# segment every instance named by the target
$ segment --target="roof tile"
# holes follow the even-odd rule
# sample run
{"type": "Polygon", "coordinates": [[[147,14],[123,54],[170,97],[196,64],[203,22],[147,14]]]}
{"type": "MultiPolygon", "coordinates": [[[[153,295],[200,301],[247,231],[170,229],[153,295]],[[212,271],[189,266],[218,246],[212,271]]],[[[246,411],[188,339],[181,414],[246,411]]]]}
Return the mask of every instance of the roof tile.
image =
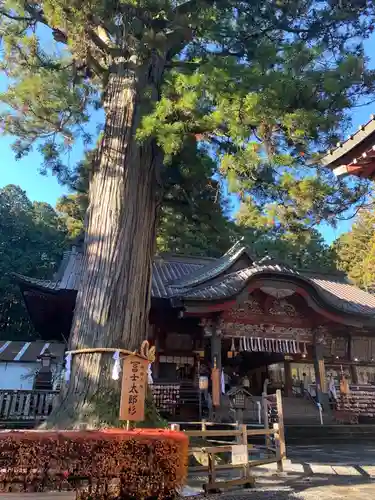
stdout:
{"type": "MultiPolygon", "coordinates": [[[[336,275],[332,276],[295,270],[288,266],[268,258],[263,259],[250,266],[220,277],[224,269],[228,269],[232,263],[241,256],[245,248],[237,245],[237,249],[232,247],[231,252],[216,260],[178,256],[159,256],[155,258],[153,266],[152,287],[152,297],[157,298],[167,298],[178,297],[184,300],[219,300],[232,297],[242,289],[251,276],[269,273],[281,276],[298,278],[313,286],[322,299],[337,309],[350,314],[358,314],[368,316],[375,316],[375,296],[361,290],[346,281],[346,277],[336,275]]],[[[33,279],[20,275],[16,275],[16,279],[21,282],[33,285],[45,290],[77,290],[81,275],[82,261],[82,253],[71,252],[69,262],[65,259],[66,268],[63,278],[58,282],[33,279]]]]}
{"type": "Polygon", "coordinates": [[[64,343],[54,342],[48,343],[41,341],[30,342],[14,341],[3,342],[3,345],[7,344],[7,347],[0,354],[0,362],[36,362],[46,345],[49,351],[57,360],[61,362],[64,356],[65,348],[66,347],[64,343]]]}

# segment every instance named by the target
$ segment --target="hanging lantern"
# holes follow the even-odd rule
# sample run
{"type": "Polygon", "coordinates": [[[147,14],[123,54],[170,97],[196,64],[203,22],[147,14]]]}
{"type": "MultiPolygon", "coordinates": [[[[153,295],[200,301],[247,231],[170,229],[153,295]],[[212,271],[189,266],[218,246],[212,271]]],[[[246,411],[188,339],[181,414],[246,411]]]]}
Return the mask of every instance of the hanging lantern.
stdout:
{"type": "Polygon", "coordinates": [[[232,338],[232,341],[230,351],[228,351],[227,356],[230,359],[234,358],[236,354],[235,350],[236,351],[234,340],[234,338],[232,338]]]}
{"type": "Polygon", "coordinates": [[[208,390],[208,377],[206,376],[200,376],[199,379],[199,388],[201,391],[208,390]]]}

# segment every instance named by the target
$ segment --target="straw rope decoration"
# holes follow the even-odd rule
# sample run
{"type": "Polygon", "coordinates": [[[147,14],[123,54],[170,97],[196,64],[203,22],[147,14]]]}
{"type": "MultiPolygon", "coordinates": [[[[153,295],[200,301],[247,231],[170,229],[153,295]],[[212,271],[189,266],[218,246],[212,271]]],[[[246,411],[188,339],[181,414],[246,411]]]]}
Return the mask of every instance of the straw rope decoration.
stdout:
{"type": "MultiPolygon", "coordinates": [[[[155,345],[151,349],[149,343],[146,339],[141,345],[140,352],[117,348],[88,348],[66,351],[65,360],[65,379],[67,383],[70,379],[72,356],[84,354],[105,353],[114,353],[113,357],[115,364],[112,375],[115,380],[118,380],[120,371],[121,369],[119,363],[121,357],[130,356],[136,356],[149,362],[149,367],[155,361],[156,353],[155,345]]],[[[149,381],[151,380],[149,375],[149,381]]]]}

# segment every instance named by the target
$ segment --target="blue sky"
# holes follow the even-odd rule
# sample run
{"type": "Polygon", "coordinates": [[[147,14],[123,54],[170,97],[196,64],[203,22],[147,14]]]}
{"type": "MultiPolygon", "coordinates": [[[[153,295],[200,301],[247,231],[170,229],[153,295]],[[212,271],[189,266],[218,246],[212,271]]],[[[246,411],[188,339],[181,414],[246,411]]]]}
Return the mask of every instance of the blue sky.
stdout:
{"type": "MultiPolygon", "coordinates": [[[[12,141],[12,137],[0,137],[0,153],[1,157],[0,176],[0,187],[11,183],[19,185],[24,189],[31,200],[44,201],[54,205],[58,197],[67,193],[67,188],[63,186],[59,185],[56,178],[51,175],[44,176],[39,173],[41,162],[40,155],[36,152],[31,153],[20,161],[16,161],[11,147],[12,141]]],[[[360,124],[367,122],[371,113],[375,113],[375,102],[374,105],[365,106],[354,109],[352,113],[353,131],[357,129],[360,124]]],[[[339,223],[338,228],[334,229],[323,225],[320,229],[327,242],[330,242],[336,238],[343,232],[349,229],[352,221],[344,221],[339,223]]],[[[371,65],[375,68],[375,56],[371,57],[375,52],[375,35],[365,43],[366,54],[371,58],[371,65]]],[[[71,154],[69,160],[73,165],[82,155],[82,147],[76,145],[71,154]]],[[[4,88],[4,78],[0,76],[0,88],[4,88]]]]}

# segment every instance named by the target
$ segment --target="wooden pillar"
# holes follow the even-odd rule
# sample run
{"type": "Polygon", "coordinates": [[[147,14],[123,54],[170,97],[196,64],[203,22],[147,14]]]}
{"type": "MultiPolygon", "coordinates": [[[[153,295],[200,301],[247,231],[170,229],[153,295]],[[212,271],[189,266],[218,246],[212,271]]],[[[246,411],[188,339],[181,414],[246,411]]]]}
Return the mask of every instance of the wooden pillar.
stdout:
{"type": "Polygon", "coordinates": [[[290,361],[285,360],[284,363],[284,374],[285,378],[284,389],[284,393],[285,397],[288,397],[292,395],[292,379],[291,366],[290,361]]]}
{"type": "Polygon", "coordinates": [[[350,367],[351,369],[352,384],[354,385],[358,385],[358,379],[359,381],[358,372],[358,368],[356,365],[352,364],[351,365],[350,367]]]}
{"type": "Polygon", "coordinates": [[[353,386],[358,384],[358,368],[355,364],[352,353],[353,349],[353,341],[351,336],[349,337],[348,346],[348,355],[351,365],[350,363],[350,368],[352,379],[353,386]]]}
{"type": "Polygon", "coordinates": [[[153,378],[155,379],[155,380],[159,378],[160,358],[160,333],[158,328],[154,327],[154,342],[156,355],[155,357],[155,361],[152,365],[153,378]]]}
{"type": "MultiPolygon", "coordinates": [[[[221,356],[222,350],[222,344],[221,331],[217,331],[217,326],[215,323],[212,328],[211,345],[211,359],[212,369],[215,368],[219,371],[221,377],[222,364],[222,360],[221,356]]],[[[215,406],[220,406],[221,400],[221,390],[219,390],[220,395],[218,399],[219,404],[215,406]]]]}
{"type": "Polygon", "coordinates": [[[279,472],[283,472],[283,462],[286,458],[286,447],[285,440],[284,421],[283,410],[281,390],[276,390],[276,398],[278,418],[278,458],[277,467],[279,472]]]}
{"type": "MultiPolygon", "coordinates": [[[[269,430],[269,420],[268,405],[267,394],[263,392],[262,395],[262,408],[263,412],[264,428],[267,432],[269,430]]],[[[267,433],[265,435],[265,440],[266,454],[269,458],[270,454],[271,440],[270,435],[267,433]]]]}
{"type": "Polygon", "coordinates": [[[316,381],[316,385],[317,397],[318,401],[322,406],[325,412],[328,412],[330,409],[328,391],[328,385],[326,379],[324,356],[324,344],[325,346],[324,332],[322,328],[318,328],[315,332],[314,337],[314,365],[316,381]]]}

